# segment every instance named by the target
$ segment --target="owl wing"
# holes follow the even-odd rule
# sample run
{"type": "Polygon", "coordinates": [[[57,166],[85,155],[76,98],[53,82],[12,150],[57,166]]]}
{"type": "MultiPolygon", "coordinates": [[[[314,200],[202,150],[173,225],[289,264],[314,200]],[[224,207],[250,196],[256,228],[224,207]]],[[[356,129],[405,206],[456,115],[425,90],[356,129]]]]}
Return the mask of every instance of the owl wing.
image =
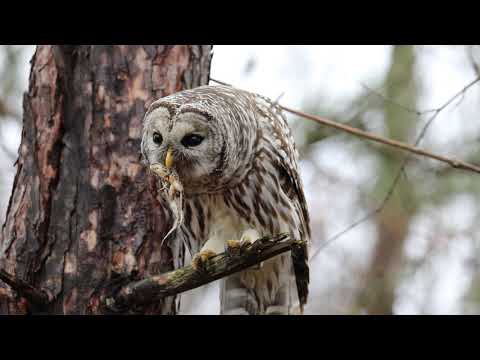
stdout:
{"type": "Polygon", "coordinates": [[[303,189],[303,184],[298,171],[298,152],[292,135],[286,119],[283,114],[281,108],[267,98],[258,95],[259,114],[269,119],[270,126],[279,156],[279,160],[274,163],[278,171],[280,185],[283,191],[290,200],[300,220],[299,228],[297,229],[303,244],[292,249],[292,259],[300,304],[302,308],[306,302],[308,295],[309,277],[308,254],[308,249],[310,237],[310,225],[308,209],[303,189]]]}
{"type": "Polygon", "coordinates": [[[300,303],[302,307],[306,303],[308,295],[309,277],[308,254],[308,242],[310,237],[309,216],[301,180],[296,169],[291,168],[279,162],[275,165],[278,167],[280,175],[280,183],[283,191],[293,203],[294,207],[299,215],[301,221],[301,225],[299,231],[302,240],[304,241],[302,245],[293,248],[291,253],[297,288],[300,303]]]}

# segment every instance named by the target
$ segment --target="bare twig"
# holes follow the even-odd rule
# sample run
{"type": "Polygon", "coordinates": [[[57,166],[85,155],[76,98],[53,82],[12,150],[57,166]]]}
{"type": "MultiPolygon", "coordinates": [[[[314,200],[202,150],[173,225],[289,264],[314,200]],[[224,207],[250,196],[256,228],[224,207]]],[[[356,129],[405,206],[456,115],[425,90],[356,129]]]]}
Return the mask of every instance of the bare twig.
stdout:
{"type": "Polygon", "coordinates": [[[214,79],[211,77],[210,76],[210,80],[221,85],[232,87],[234,87],[230,84],[226,83],[219,80],[214,79]]]}
{"type": "Polygon", "coordinates": [[[448,106],[457,98],[464,95],[467,90],[480,81],[480,76],[476,78],[468,84],[448,100],[441,106],[435,109],[431,110],[426,110],[433,112],[433,114],[427,122],[426,124],[421,131],[415,142],[415,146],[418,145],[423,138],[429,127],[441,111],[442,111],[448,106]]]}
{"type": "Polygon", "coordinates": [[[467,170],[480,173],[480,167],[463,161],[436,154],[430,152],[402,142],[392,139],[385,138],[359,129],[317,116],[305,113],[301,111],[282,106],[280,107],[284,110],[297,115],[317,122],[323,125],[337,129],[355,136],[367,139],[387,145],[412,153],[437,160],[446,163],[455,168],[467,170]]]}
{"type": "MultiPolygon", "coordinates": [[[[355,136],[367,139],[409,152],[418,155],[446,163],[455,168],[480,173],[480,167],[463,161],[432,153],[427,151],[397,140],[385,138],[366,131],[314,115],[309,114],[278,104],[279,107],[288,112],[307,119],[312,120],[323,125],[348,133],[355,136]]],[[[424,135],[427,129],[434,119],[439,113],[459,96],[480,80],[480,76],[462,89],[462,90],[440,107],[436,109],[427,111],[433,111],[434,113],[425,126],[415,144],[417,144],[424,135]]],[[[222,82],[211,78],[212,81],[225,85],[232,86],[222,82]]]]}
{"type": "Polygon", "coordinates": [[[317,256],[319,252],[325,248],[337,239],[346,233],[367,221],[377,214],[380,213],[393,194],[397,184],[400,179],[403,172],[399,171],[397,174],[390,187],[389,190],[380,204],[373,210],[369,212],[361,218],[350,225],[346,228],[320,244],[310,257],[310,260],[312,260],[317,256]]]}
{"type": "Polygon", "coordinates": [[[21,296],[28,300],[30,302],[37,305],[44,305],[48,304],[49,300],[48,295],[44,292],[34,287],[22,280],[15,277],[4,270],[0,268],[0,280],[7,284],[21,296]]]}
{"type": "MultiPolygon", "coordinates": [[[[366,85],[367,84],[360,83],[361,86],[369,92],[375,95],[380,98],[385,102],[387,102],[407,112],[412,113],[418,116],[419,116],[425,113],[425,112],[419,111],[415,109],[410,108],[395,101],[387,97],[376,90],[373,89],[366,85]]],[[[431,111],[427,110],[426,112],[430,112],[431,111]]]]}
{"type": "Polygon", "coordinates": [[[235,255],[231,255],[227,253],[218,254],[209,259],[204,270],[200,271],[193,269],[191,265],[178,269],[168,273],[149,277],[141,280],[132,282],[124,286],[112,297],[106,299],[107,306],[112,309],[128,309],[133,306],[146,305],[164,297],[181,293],[201,286],[232,274],[246,269],[263,261],[290,250],[295,251],[295,249],[303,243],[292,239],[287,235],[283,235],[273,238],[263,238],[242,248],[241,254],[235,255]]]}

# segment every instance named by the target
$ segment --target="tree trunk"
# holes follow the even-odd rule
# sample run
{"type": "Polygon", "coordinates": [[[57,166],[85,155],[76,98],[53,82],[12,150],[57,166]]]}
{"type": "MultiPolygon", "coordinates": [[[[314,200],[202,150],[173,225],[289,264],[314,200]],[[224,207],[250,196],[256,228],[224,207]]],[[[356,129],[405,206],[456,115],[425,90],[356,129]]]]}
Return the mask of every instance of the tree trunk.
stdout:
{"type": "MultiPolygon", "coordinates": [[[[378,237],[364,285],[358,297],[358,305],[369,314],[392,314],[394,310],[395,294],[402,265],[404,248],[410,223],[416,211],[416,203],[415,192],[411,182],[402,178],[396,186],[395,191],[380,213],[376,217],[378,237]]],[[[415,55],[413,46],[394,46],[392,56],[392,62],[385,80],[386,84],[386,98],[392,99],[406,107],[415,109],[417,100],[417,85],[415,75],[415,55]]],[[[386,101],[384,106],[385,122],[388,137],[405,142],[409,142],[417,121],[417,117],[404,111],[394,104],[386,101]]],[[[377,186],[377,193],[384,197],[389,190],[404,160],[405,154],[392,149],[384,149],[381,154],[380,168],[377,186]]]]}
{"type": "MultiPolygon", "coordinates": [[[[143,114],[154,99],[185,89],[208,84],[211,46],[38,46],[32,61],[29,90],[25,96],[22,138],[13,190],[0,240],[0,267],[45,292],[50,300],[48,306],[38,307],[28,302],[9,287],[0,284],[0,314],[48,313],[53,314],[102,314],[106,312],[100,301],[105,295],[104,287],[116,273],[125,274],[137,271],[140,276],[168,271],[183,264],[183,250],[180,244],[160,244],[167,226],[162,205],[156,197],[155,181],[141,164],[140,147],[143,114]]],[[[136,311],[149,314],[175,314],[178,303],[173,297],[136,311]]]]}

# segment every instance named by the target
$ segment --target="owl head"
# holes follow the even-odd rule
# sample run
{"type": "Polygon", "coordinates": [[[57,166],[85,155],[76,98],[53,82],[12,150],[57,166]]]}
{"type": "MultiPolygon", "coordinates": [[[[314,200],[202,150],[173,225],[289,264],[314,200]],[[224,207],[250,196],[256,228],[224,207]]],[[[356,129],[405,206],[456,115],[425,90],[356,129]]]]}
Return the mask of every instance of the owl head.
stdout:
{"type": "Polygon", "coordinates": [[[214,86],[207,86],[177,93],[152,103],[145,116],[142,139],[142,152],[144,159],[149,165],[158,164],[168,169],[172,168],[178,175],[186,193],[195,193],[213,191],[231,181],[233,175],[247,160],[248,153],[253,146],[253,138],[250,133],[242,117],[238,112],[242,112],[239,99],[225,94],[232,90],[214,86]]]}

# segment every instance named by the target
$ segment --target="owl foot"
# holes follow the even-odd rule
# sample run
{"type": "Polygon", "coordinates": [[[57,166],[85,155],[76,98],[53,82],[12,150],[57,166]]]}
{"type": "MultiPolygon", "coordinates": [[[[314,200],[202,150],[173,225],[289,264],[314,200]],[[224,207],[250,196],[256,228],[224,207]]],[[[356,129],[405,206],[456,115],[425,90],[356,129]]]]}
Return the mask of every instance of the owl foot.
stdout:
{"type": "Polygon", "coordinates": [[[243,253],[243,249],[245,245],[241,241],[237,240],[227,240],[225,246],[225,251],[231,257],[240,255],[243,253]]]}
{"type": "MultiPolygon", "coordinates": [[[[252,244],[256,241],[261,237],[259,233],[259,232],[254,229],[248,229],[243,233],[241,237],[240,242],[244,244],[252,244]]],[[[263,266],[263,262],[260,263],[255,265],[250,269],[258,270],[262,268],[263,266]]]]}
{"type": "Polygon", "coordinates": [[[204,250],[194,255],[194,256],[191,262],[192,268],[196,271],[204,271],[206,268],[206,266],[210,259],[216,255],[215,251],[209,250],[204,250]]]}
{"type": "MultiPolygon", "coordinates": [[[[243,238],[240,240],[228,240],[226,241],[225,250],[229,256],[233,257],[234,256],[238,256],[242,254],[247,246],[253,243],[254,242],[247,238],[243,238]]],[[[262,268],[263,264],[263,262],[260,263],[251,267],[253,269],[257,270],[262,268]]]]}

